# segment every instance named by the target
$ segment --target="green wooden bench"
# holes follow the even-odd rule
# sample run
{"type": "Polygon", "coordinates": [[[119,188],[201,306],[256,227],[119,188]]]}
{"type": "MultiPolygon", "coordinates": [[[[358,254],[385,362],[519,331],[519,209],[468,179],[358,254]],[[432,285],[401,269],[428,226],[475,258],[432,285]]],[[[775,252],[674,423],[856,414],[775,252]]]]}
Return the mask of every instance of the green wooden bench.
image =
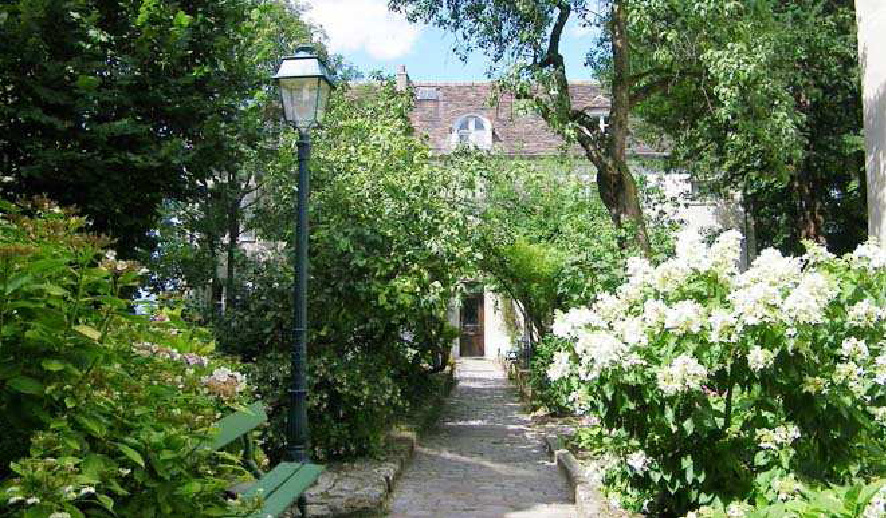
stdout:
{"type": "Polygon", "coordinates": [[[243,465],[256,478],[255,482],[234,490],[239,495],[248,498],[259,496],[263,498],[263,505],[261,509],[252,514],[250,518],[271,518],[280,516],[295,500],[303,517],[307,517],[305,492],[319,477],[325,466],[308,463],[284,462],[279,464],[267,473],[262,473],[255,460],[255,450],[253,440],[248,436],[250,432],[268,420],[264,405],[258,402],[249,406],[247,410],[237,412],[223,418],[213,426],[217,431],[213,438],[205,446],[216,452],[240,439],[243,443],[243,465]]]}

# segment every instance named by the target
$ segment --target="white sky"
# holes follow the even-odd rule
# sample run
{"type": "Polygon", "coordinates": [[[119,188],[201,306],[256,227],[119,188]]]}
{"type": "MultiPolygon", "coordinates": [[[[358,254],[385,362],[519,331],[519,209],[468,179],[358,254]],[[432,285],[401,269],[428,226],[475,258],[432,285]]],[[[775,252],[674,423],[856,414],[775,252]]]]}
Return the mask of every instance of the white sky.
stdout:
{"type": "Polygon", "coordinates": [[[323,26],[329,39],[329,47],[333,52],[345,54],[361,51],[378,60],[389,60],[406,56],[413,49],[422,31],[421,27],[411,24],[401,15],[389,12],[386,0],[301,0],[309,7],[306,16],[309,21],[323,26]]]}

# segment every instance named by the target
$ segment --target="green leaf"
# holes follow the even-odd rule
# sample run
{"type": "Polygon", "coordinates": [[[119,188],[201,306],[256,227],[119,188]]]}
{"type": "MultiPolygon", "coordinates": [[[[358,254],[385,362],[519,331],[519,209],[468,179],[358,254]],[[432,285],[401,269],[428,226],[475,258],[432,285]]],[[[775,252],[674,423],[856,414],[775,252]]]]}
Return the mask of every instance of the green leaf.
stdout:
{"type": "Polygon", "coordinates": [[[178,11],[175,16],[173,20],[174,26],[181,28],[187,28],[190,24],[192,17],[188,15],[182,11],[178,11]]]}
{"type": "Polygon", "coordinates": [[[85,90],[94,90],[98,87],[100,83],[100,79],[98,77],[86,75],[82,75],[77,78],[76,85],[78,89],[85,90]]]}
{"type": "Polygon", "coordinates": [[[103,424],[95,419],[81,415],[74,416],[74,418],[77,422],[96,437],[104,437],[106,434],[106,429],[103,424]]]}
{"type": "Polygon", "coordinates": [[[114,502],[111,498],[105,495],[97,495],[97,498],[102,505],[107,509],[109,510],[113,510],[114,502]]]}
{"type": "Polygon", "coordinates": [[[59,371],[65,368],[65,364],[58,360],[46,359],[41,362],[42,367],[46,370],[51,371],[59,371]]]}
{"type": "Polygon", "coordinates": [[[39,395],[43,393],[44,387],[42,383],[35,379],[27,376],[18,376],[10,380],[7,385],[14,390],[21,393],[39,395]]]}
{"type": "Polygon", "coordinates": [[[93,327],[88,325],[82,324],[74,327],[74,330],[83,335],[97,342],[101,339],[101,332],[93,327]]]}
{"type": "Polygon", "coordinates": [[[143,468],[145,467],[145,463],[143,458],[137,451],[130,447],[124,444],[116,443],[117,446],[122,453],[128,458],[143,468]]]}

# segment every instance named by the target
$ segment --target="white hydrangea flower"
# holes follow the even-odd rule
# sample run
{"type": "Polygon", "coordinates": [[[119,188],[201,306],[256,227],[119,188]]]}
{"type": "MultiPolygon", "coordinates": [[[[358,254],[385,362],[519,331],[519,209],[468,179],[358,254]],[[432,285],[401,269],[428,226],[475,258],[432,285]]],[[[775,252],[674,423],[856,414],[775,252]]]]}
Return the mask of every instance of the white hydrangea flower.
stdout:
{"type": "Polygon", "coordinates": [[[877,322],[883,319],[884,313],[883,309],[875,305],[871,299],[865,299],[849,307],[847,318],[848,323],[854,326],[863,327],[871,327],[877,322]]]}
{"type": "Polygon", "coordinates": [[[762,251],[752,264],[750,268],[738,277],[737,283],[740,287],[744,287],[756,284],[765,284],[778,287],[793,284],[799,279],[802,271],[802,259],[795,257],[785,257],[777,249],[767,248],[762,251]]]}
{"type": "Polygon", "coordinates": [[[710,330],[709,339],[713,342],[733,342],[737,340],[738,326],[738,322],[735,316],[732,312],[719,308],[712,311],[708,319],[710,330]]]}
{"type": "Polygon", "coordinates": [[[886,265],[886,250],[873,239],[858,246],[856,250],[850,255],[850,264],[857,268],[862,268],[870,270],[883,269],[886,265]]]}
{"type": "Polygon", "coordinates": [[[640,450],[627,456],[626,462],[631,469],[638,473],[643,473],[647,471],[649,467],[650,461],[644,451],[640,450]]]}
{"type": "Polygon", "coordinates": [[[667,304],[660,300],[655,299],[651,299],[644,302],[643,309],[642,320],[647,327],[655,327],[663,323],[668,310],[667,304]]]}
{"type": "Polygon", "coordinates": [[[741,325],[751,326],[766,322],[775,322],[780,315],[780,309],[783,300],[778,286],[766,283],[757,283],[732,291],[728,297],[733,307],[741,325]]]}
{"type": "Polygon", "coordinates": [[[749,352],[747,356],[748,367],[755,372],[758,372],[765,368],[771,367],[773,365],[776,354],[769,350],[764,349],[759,346],[754,346],[749,352]]]}
{"type": "Polygon", "coordinates": [[[555,382],[569,375],[572,366],[570,353],[565,352],[556,352],[554,355],[553,360],[547,371],[548,378],[553,382],[555,382]]]}
{"type": "Polygon", "coordinates": [[[864,377],[866,372],[864,368],[860,366],[853,361],[837,364],[833,378],[836,383],[845,383],[855,395],[860,396],[865,392],[864,381],[864,377]]]}
{"type": "Polygon", "coordinates": [[[804,244],[806,248],[806,253],[803,257],[807,264],[808,265],[814,265],[834,259],[835,255],[830,252],[822,245],[813,241],[806,241],[804,244]]]}
{"type": "Polygon", "coordinates": [[[804,380],[802,388],[803,392],[812,394],[827,393],[828,391],[828,381],[821,377],[812,377],[806,376],[804,380]]]}
{"type": "Polygon", "coordinates": [[[751,506],[743,502],[734,502],[730,503],[726,510],[726,513],[729,518],[744,518],[751,509],[751,506]]]}
{"type": "Polygon", "coordinates": [[[653,284],[655,278],[654,276],[655,270],[647,259],[642,257],[632,257],[627,260],[626,265],[628,280],[624,286],[626,291],[632,293],[634,298],[640,295],[645,287],[653,284]]]}
{"type": "Polygon", "coordinates": [[[708,253],[710,265],[710,269],[728,278],[738,274],[738,265],[741,254],[741,244],[744,236],[738,230],[729,230],[717,236],[718,237],[711,246],[708,253]]]}
{"type": "Polygon", "coordinates": [[[48,516],[50,517],[48,518],[71,518],[71,514],[67,512],[54,512],[48,516]]]}
{"type": "Polygon", "coordinates": [[[657,373],[657,384],[660,390],[666,395],[671,396],[681,392],[695,390],[700,390],[708,375],[707,369],[698,362],[694,357],[686,355],[681,355],[676,358],[666,367],[660,369],[657,373]]]}
{"type": "Polygon", "coordinates": [[[594,312],[598,315],[603,325],[610,324],[622,318],[629,310],[629,302],[625,299],[609,293],[603,293],[598,296],[593,308],[594,312]]]}
{"type": "Polygon", "coordinates": [[[575,350],[581,361],[581,365],[585,370],[581,377],[586,381],[594,379],[604,370],[618,365],[628,354],[628,346],[608,331],[595,331],[580,336],[575,346],[575,350]]]}
{"type": "Polygon", "coordinates": [[[589,308],[575,308],[566,313],[556,311],[553,326],[553,333],[557,336],[563,338],[575,338],[582,329],[588,326],[600,326],[604,325],[603,320],[589,308]]]}
{"type": "Polygon", "coordinates": [[[866,359],[869,355],[869,350],[867,345],[864,341],[854,337],[848,337],[842,341],[840,353],[843,357],[857,361],[866,359]]]}
{"type": "Polygon", "coordinates": [[[832,280],[821,273],[813,272],[804,275],[796,289],[791,292],[785,299],[782,308],[784,313],[782,317],[786,323],[799,323],[814,324],[824,322],[824,310],[831,300],[837,296],[838,292],[832,280]]]}
{"type": "Polygon", "coordinates": [[[662,263],[655,269],[654,280],[654,287],[662,293],[667,293],[676,289],[683,285],[688,277],[691,275],[693,270],[690,264],[681,258],[673,258],[662,263]]]}
{"type": "Polygon", "coordinates": [[[699,333],[705,321],[705,308],[698,302],[691,300],[684,300],[678,302],[670,308],[668,310],[665,316],[664,327],[679,334],[692,333],[699,333]]]}
{"type": "Polygon", "coordinates": [[[708,252],[708,247],[703,238],[696,227],[687,226],[677,233],[675,244],[675,256],[683,261],[691,267],[697,270],[707,270],[709,265],[708,252]]]}
{"type": "Polygon", "coordinates": [[[797,425],[781,425],[773,429],[758,429],[756,433],[756,437],[761,448],[766,449],[777,450],[791,445],[796,440],[800,438],[801,434],[797,425]]]}
{"type": "Polygon", "coordinates": [[[874,368],[874,382],[880,385],[886,385],[886,353],[880,355],[875,359],[874,368]]]}
{"type": "Polygon", "coordinates": [[[613,329],[622,341],[633,346],[642,346],[648,343],[645,326],[641,318],[635,317],[630,317],[613,323],[613,329]]]}

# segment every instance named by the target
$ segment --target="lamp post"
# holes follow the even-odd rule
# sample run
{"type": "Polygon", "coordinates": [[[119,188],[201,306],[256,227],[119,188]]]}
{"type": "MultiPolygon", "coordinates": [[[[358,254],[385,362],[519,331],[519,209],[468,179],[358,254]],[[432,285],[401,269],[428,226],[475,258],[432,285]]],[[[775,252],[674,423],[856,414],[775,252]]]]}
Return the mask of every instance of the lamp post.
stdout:
{"type": "Polygon", "coordinates": [[[298,177],[294,303],[294,318],[293,345],[291,353],[291,383],[289,391],[289,410],[287,422],[287,459],[294,462],[307,462],[309,458],[309,433],[307,417],[307,391],[306,368],[307,320],[308,238],[309,170],[310,139],[309,130],[320,123],[333,85],[325,64],[320,59],[311,45],[301,45],[293,56],[284,58],[277,73],[273,78],[277,81],[286,120],[298,130],[298,177]]]}

